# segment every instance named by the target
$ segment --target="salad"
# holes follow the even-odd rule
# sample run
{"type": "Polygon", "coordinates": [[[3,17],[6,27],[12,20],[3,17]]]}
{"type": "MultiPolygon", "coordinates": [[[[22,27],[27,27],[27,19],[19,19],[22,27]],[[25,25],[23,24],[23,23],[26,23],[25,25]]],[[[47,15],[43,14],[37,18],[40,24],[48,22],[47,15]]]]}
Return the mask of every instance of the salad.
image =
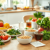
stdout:
{"type": "Polygon", "coordinates": [[[14,29],[10,29],[12,30],[7,31],[7,34],[12,35],[16,35],[21,34],[18,28],[17,30],[14,29]]]}

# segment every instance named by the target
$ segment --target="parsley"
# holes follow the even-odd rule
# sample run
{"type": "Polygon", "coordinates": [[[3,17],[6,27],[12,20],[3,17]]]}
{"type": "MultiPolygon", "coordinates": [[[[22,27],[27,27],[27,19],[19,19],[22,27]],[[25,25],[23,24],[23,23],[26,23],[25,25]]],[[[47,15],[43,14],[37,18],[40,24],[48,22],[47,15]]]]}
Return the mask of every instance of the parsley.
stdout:
{"type": "Polygon", "coordinates": [[[0,38],[0,45],[4,45],[4,44],[1,40],[0,38]]]}

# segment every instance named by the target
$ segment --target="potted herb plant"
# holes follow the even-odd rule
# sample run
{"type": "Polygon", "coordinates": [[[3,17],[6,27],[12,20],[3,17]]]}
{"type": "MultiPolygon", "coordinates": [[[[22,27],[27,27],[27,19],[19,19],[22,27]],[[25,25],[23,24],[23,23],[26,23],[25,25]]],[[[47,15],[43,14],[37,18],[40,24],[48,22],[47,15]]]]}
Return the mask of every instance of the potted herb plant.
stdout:
{"type": "Polygon", "coordinates": [[[1,9],[2,5],[0,2],[0,12],[2,8],[1,9]]]}
{"type": "Polygon", "coordinates": [[[18,0],[13,0],[13,6],[14,4],[13,9],[16,10],[17,8],[17,4],[19,4],[18,0]]]}

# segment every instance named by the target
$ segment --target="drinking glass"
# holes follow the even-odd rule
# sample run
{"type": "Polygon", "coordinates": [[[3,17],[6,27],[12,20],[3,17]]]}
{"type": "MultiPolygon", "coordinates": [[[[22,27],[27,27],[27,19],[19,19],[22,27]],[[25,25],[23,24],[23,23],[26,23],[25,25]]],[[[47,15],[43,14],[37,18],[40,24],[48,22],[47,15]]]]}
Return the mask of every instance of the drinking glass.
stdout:
{"type": "Polygon", "coordinates": [[[36,33],[35,35],[34,33],[35,39],[35,40],[40,41],[42,41],[43,35],[42,33],[36,33]]]}
{"type": "Polygon", "coordinates": [[[27,20],[26,23],[26,27],[31,28],[32,26],[31,21],[27,20]]]}

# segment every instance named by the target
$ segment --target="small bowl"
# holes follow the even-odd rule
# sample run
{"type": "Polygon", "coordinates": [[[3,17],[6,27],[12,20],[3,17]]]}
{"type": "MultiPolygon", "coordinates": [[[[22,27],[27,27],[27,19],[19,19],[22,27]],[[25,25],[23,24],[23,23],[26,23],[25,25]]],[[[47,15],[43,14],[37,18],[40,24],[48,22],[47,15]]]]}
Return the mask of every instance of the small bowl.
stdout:
{"type": "MultiPolygon", "coordinates": [[[[37,29],[35,32],[29,32],[25,30],[24,33],[24,35],[30,36],[31,35],[33,39],[35,33],[39,32],[38,31],[37,29]]],[[[34,28],[34,30],[35,30],[35,29],[34,28]]]]}
{"type": "Polygon", "coordinates": [[[32,39],[32,35],[31,37],[30,35],[31,38],[27,39],[22,39],[17,37],[17,41],[21,44],[27,44],[31,43],[32,39]]]}

